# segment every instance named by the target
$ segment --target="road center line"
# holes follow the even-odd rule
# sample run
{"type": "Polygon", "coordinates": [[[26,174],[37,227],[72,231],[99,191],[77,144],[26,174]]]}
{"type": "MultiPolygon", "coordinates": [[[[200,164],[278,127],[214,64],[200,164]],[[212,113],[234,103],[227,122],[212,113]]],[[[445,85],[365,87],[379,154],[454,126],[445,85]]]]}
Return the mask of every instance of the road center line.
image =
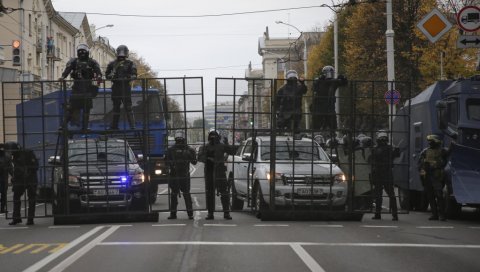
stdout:
{"type": "Polygon", "coordinates": [[[55,252],[36,263],[23,271],[26,272],[32,272],[37,271],[42,268],[49,263],[57,258],[61,255],[79,244],[93,235],[101,229],[104,227],[102,226],[98,226],[79,237],[73,241],[71,242],[60,250],[55,252]]]}
{"type": "Polygon", "coordinates": [[[119,228],[122,226],[111,226],[109,229],[94,239],[64,260],[56,266],[50,270],[52,272],[63,271],[65,270],[72,264],[101,242],[109,236],[119,228]]]}
{"type": "Polygon", "coordinates": [[[312,227],[319,227],[334,228],[342,228],[345,226],[341,225],[329,225],[323,224],[325,225],[309,225],[312,227]]]}
{"type": "Polygon", "coordinates": [[[25,229],[29,229],[29,227],[3,227],[1,228],[0,229],[1,230],[12,230],[25,229]]]}
{"type": "Polygon", "coordinates": [[[74,225],[70,226],[66,225],[67,226],[50,226],[47,228],[52,229],[63,229],[76,228],[80,228],[80,226],[74,225]]]}
{"type": "Polygon", "coordinates": [[[382,225],[363,225],[360,227],[369,228],[398,228],[398,226],[382,225]]]}
{"type": "Polygon", "coordinates": [[[325,271],[311,256],[308,252],[304,251],[306,250],[298,244],[291,244],[290,246],[311,271],[318,272],[323,272],[325,271]]]}
{"type": "Polygon", "coordinates": [[[186,226],[186,224],[154,224],[151,226],[156,227],[166,227],[181,226],[186,226]]]}
{"type": "Polygon", "coordinates": [[[418,226],[415,228],[422,229],[452,229],[455,227],[451,226],[418,226]]]}
{"type": "Polygon", "coordinates": [[[238,225],[236,224],[205,224],[202,226],[211,227],[235,227],[238,225]]]}
{"type": "Polygon", "coordinates": [[[290,246],[293,244],[304,246],[320,246],[343,247],[392,247],[431,248],[450,248],[473,249],[480,249],[480,244],[424,244],[402,243],[337,243],[317,242],[319,243],[311,242],[231,242],[197,241],[163,241],[161,242],[107,242],[99,243],[98,245],[106,246],[145,245],[200,245],[223,246],[290,246]]]}
{"type": "Polygon", "coordinates": [[[253,226],[258,227],[289,227],[289,225],[287,224],[256,224],[253,226]]]}

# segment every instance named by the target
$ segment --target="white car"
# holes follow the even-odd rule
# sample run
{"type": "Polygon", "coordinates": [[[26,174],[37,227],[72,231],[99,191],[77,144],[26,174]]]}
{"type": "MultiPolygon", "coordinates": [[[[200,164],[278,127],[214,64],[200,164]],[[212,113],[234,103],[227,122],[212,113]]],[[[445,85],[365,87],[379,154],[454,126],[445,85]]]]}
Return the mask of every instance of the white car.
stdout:
{"type": "Polygon", "coordinates": [[[278,206],[315,206],[344,210],[347,201],[348,189],[345,175],[341,170],[329,157],[316,141],[309,138],[295,139],[291,136],[276,136],[275,145],[271,145],[271,136],[259,136],[255,138],[248,138],[239,148],[234,156],[229,156],[227,160],[227,173],[232,189],[232,209],[243,209],[245,200],[260,213],[262,209],[266,209],[272,201],[278,206]],[[270,156],[273,150],[276,156],[270,156]],[[274,194],[271,198],[270,191],[274,194]]]}

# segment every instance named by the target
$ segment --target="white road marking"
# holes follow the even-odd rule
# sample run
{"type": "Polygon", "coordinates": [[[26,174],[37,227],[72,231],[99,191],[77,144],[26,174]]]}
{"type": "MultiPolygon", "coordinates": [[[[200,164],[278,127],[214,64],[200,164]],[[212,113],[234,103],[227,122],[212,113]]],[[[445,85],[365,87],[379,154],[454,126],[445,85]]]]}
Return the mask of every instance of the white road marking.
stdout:
{"type": "Polygon", "coordinates": [[[61,229],[76,228],[80,228],[80,226],[74,226],[76,225],[69,226],[69,225],[67,226],[50,226],[47,228],[52,229],[61,229]]]}
{"type": "Polygon", "coordinates": [[[66,270],[68,267],[84,255],[93,248],[100,243],[114,232],[119,228],[122,226],[111,226],[109,229],[97,237],[81,248],[77,251],[72,254],[67,258],[50,270],[51,272],[62,271],[66,270]]]}
{"type": "Polygon", "coordinates": [[[157,193],[157,195],[161,195],[165,194],[168,190],[168,188],[167,188],[163,190],[162,191],[157,193]]]}
{"type": "Polygon", "coordinates": [[[311,255],[306,252],[304,248],[300,247],[302,246],[298,244],[291,244],[290,246],[311,271],[318,272],[323,272],[325,271],[315,260],[311,255]]]}
{"type": "Polygon", "coordinates": [[[108,246],[143,245],[195,245],[228,246],[237,246],[241,245],[246,246],[291,246],[293,243],[301,246],[319,246],[342,247],[398,247],[429,248],[450,248],[473,249],[480,249],[480,244],[424,244],[402,243],[337,243],[317,242],[319,243],[311,242],[219,242],[197,241],[165,241],[161,242],[107,242],[99,243],[98,245],[108,246]]]}
{"type": "Polygon", "coordinates": [[[194,169],[190,171],[190,175],[193,175],[197,169],[197,168],[192,165],[191,164],[191,168],[192,168],[194,169]]]}
{"type": "Polygon", "coordinates": [[[238,225],[236,224],[203,224],[203,226],[210,227],[235,227],[238,225]]]}
{"type": "Polygon", "coordinates": [[[181,226],[186,226],[186,224],[155,224],[151,226],[156,227],[166,227],[181,226]]]}
{"type": "Polygon", "coordinates": [[[1,228],[0,229],[1,230],[11,230],[24,229],[28,229],[28,227],[3,227],[1,228]]]}
{"type": "Polygon", "coordinates": [[[415,228],[422,229],[452,229],[455,227],[451,226],[418,226],[415,228]]]}
{"type": "Polygon", "coordinates": [[[289,225],[287,224],[256,224],[253,226],[258,227],[289,227],[289,225]]]}
{"type": "Polygon", "coordinates": [[[332,225],[324,224],[322,225],[310,225],[310,227],[318,227],[333,228],[342,228],[345,226],[341,225],[332,225]]]}
{"type": "Polygon", "coordinates": [[[359,227],[370,228],[398,228],[398,226],[384,225],[362,225],[359,227]]]}
{"type": "Polygon", "coordinates": [[[36,263],[28,268],[23,271],[25,272],[32,272],[37,271],[69,250],[81,243],[88,238],[93,235],[101,229],[104,227],[102,226],[98,226],[79,237],[73,241],[69,243],[64,247],[58,251],[55,252],[36,263]]]}
{"type": "MultiPolygon", "coordinates": [[[[199,225],[199,220],[201,219],[201,215],[200,211],[195,211],[194,214],[194,221],[193,225],[194,227],[198,227],[199,225]]],[[[198,199],[196,196],[193,196],[193,201],[194,203],[196,208],[199,208],[200,206],[198,199]]]]}
{"type": "Polygon", "coordinates": [[[471,226],[468,228],[473,229],[480,229],[480,227],[476,226],[471,226]]]}

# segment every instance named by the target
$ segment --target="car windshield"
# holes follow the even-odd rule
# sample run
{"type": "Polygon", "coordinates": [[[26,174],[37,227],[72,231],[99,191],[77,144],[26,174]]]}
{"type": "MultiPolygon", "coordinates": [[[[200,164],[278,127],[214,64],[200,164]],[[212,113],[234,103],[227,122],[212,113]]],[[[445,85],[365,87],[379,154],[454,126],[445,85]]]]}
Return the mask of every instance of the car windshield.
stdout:
{"type": "Polygon", "coordinates": [[[111,141],[79,141],[69,145],[68,156],[70,163],[83,162],[89,162],[93,163],[98,162],[131,163],[135,163],[135,158],[131,150],[127,144],[123,142],[111,141]]]}
{"type": "MultiPolygon", "coordinates": [[[[328,157],[318,144],[314,142],[304,141],[277,141],[276,144],[275,160],[304,160],[309,161],[313,160],[328,161],[328,157]]],[[[262,142],[261,151],[261,160],[270,160],[270,148],[271,146],[269,141],[264,141],[266,142],[262,142]]]]}

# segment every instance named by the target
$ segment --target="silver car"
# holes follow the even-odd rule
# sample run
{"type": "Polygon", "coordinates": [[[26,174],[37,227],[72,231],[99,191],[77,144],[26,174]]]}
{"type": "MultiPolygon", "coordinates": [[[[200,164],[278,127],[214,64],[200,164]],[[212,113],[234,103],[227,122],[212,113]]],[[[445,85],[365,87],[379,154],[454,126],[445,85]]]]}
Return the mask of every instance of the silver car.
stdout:
{"type": "Polygon", "coordinates": [[[343,172],[329,157],[316,141],[309,138],[294,139],[290,136],[276,136],[275,145],[271,145],[271,136],[260,136],[255,138],[249,138],[239,148],[236,154],[227,158],[227,172],[232,188],[232,209],[243,209],[244,202],[247,201],[259,211],[268,207],[273,199],[276,206],[308,206],[329,207],[340,210],[345,208],[348,193],[346,178],[343,172]],[[270,191],[274,194],[271,198],[270,191]],[[271,155],[274,150],[274,156],[271,155]]]}

